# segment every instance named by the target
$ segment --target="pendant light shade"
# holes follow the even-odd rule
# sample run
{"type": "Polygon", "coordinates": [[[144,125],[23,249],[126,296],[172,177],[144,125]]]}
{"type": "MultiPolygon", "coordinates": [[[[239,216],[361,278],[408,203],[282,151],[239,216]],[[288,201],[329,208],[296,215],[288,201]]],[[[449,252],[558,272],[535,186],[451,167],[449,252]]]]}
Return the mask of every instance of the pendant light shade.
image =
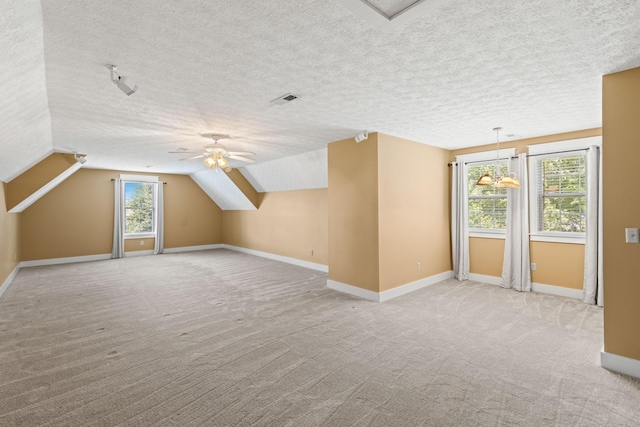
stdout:
{"type": "Polygon", "coordinates": [[[494,187],[501,188],[505,187],[510,188],[520,188],[520,183],[514,172],[509,172],[504,176],[500,175],[499,164],[499,132],[503,129],[500,127],[492,128],[496,133],[496,162],[494,174],[495,174],[495,179],[488,173],[486,173],[479,178],[476,184],[482,186],[492,185],[494,187]]]}

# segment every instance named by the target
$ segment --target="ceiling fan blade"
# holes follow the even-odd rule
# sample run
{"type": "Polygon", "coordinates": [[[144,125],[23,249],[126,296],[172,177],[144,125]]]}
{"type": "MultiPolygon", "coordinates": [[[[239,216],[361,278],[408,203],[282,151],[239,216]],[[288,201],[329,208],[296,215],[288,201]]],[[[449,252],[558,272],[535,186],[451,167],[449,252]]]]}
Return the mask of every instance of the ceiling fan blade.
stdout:
{"type": "Polygon", "coordinates": [[[232,159],[243,161],[249,163],[256,163],[256,160],[252,159],[250,159],[234,155],[229,155],[228,157],[232,159]]]}
{"type": "Polygon", "coordinates": [[[196,159],[199,158],[204,157],[204,154],[199,154],[201,155],[191,156],[193,157],[179,159],[180,161],[196,159]]]}
{"type": "Polygon", "coordinates": [[[194,154],[198,152],[181,151],[171,151],[167,153],[176,154],[194,154]]]}
{"type": "Polygon", "coordinates": [[[233,155],[255,155],[255,153],[254,152],[242,151],[228,151],[228,154],[233,155]]]}

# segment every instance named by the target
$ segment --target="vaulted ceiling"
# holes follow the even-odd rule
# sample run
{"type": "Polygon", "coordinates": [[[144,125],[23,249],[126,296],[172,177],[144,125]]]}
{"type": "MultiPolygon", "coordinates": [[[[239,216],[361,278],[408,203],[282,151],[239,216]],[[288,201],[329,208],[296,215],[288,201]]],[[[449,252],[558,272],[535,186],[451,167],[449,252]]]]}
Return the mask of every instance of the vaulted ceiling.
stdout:
{"type": "Polygon", "coordinates": [[[252,184],[264,190],[283,187],[273,176],[276,170],[285,171],[298,160],[323,159],[327,143],[353,136],[365,130],[381,132],[444,148],[458,148],[494,142],[493,126],[501,126],[516,139],[601,126],[601,75],[640,66],[640,3],[636,0],[533,1],[489,0],[376,0],[272,1],[204,0],[175,1],[157,0],[118,1],[112,0],[0,0],[0,179],[7,182],[53,151],[77,151],[88,155],[87,167],[166,173],[193,173],[206,168],[201,161],[178,161],[185,155],[167,153],[180,148],[196,152],[211,141],[199,136],[210,131],[232,136],[223,142],[232,151],[254,151],[259,164],[244,169],[252,184]],[[128,97],[110,81],[107,64],[118,64],[118,71],[140,86],[136,93],[128,97]],[[283,105],[271,105],[271,101],[290,92],[299,98],[283,105]]]}

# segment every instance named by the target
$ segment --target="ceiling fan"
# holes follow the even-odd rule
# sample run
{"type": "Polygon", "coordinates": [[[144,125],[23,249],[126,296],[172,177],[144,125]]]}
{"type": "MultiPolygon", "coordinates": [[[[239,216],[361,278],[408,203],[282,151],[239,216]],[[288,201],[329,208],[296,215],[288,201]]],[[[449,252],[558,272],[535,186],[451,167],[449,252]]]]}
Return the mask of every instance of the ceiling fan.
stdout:
{"type": "MultiPolygon", "coordinates": [[[[232,159],[254,164],[256,160],[241,156],[252,156],[256,153],[245,151],[227,151],[223,145],[218,143],[219,140],[229,138],[229,136],[220,134],[208,133],[201,136],[213,139],[214,143],[204,146],[205,151],[195,156],[179,159],[182,161],[187,160],[191,160],[199,158],[204,158],[204,164],[213,169],[219,168],[229,173],[232,169],[229,163],[228,159],[232,159]]],[[[197,153],[184,150],[168,152],[181,154],[190,153],[197,153]]]]}

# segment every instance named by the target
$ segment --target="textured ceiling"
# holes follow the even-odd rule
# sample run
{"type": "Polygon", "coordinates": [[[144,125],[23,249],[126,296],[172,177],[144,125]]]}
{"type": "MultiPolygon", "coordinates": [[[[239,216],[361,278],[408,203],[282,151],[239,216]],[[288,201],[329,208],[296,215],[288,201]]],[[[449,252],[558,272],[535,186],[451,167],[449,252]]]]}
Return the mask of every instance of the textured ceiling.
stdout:
{"type": "MultiPolygon", "coordinates": [[[[233,0],[138,1],[94,0],[18,1],[0,0],[2,78],[0,82],[0,179],[8,180],[51,150],[76,150],[89,155],[86,167],[169,173],[193,173],[206,167],[199,160],[179,162],[181,155],[166,153],[180,147],[195,150],[210,142],[198,134],[213,132],[229,134],[228,150],[253,150],[261,163],[323,149],[330,142],[350,137],[364,130],[376,131],[440,147],[457,148],[494,142],[493,126],[523,138],[601,126],[601,75],[640,66],[640,4],[637,0],[531,1],[438,0],[419,4],[420,15],[387,29],[377,27],[344,5],[346,0],[249,2],[233,0]],[[128,98],[109,80],[108,63],[118,64],[120,73],[139,85],[139,91],[128,98]],[[298,100],[274,107],[269,102],[289,92],[299,96],[298,100]]],[[[390,13],[411,3],[404,0],[371,0],[390,13]]]]}

